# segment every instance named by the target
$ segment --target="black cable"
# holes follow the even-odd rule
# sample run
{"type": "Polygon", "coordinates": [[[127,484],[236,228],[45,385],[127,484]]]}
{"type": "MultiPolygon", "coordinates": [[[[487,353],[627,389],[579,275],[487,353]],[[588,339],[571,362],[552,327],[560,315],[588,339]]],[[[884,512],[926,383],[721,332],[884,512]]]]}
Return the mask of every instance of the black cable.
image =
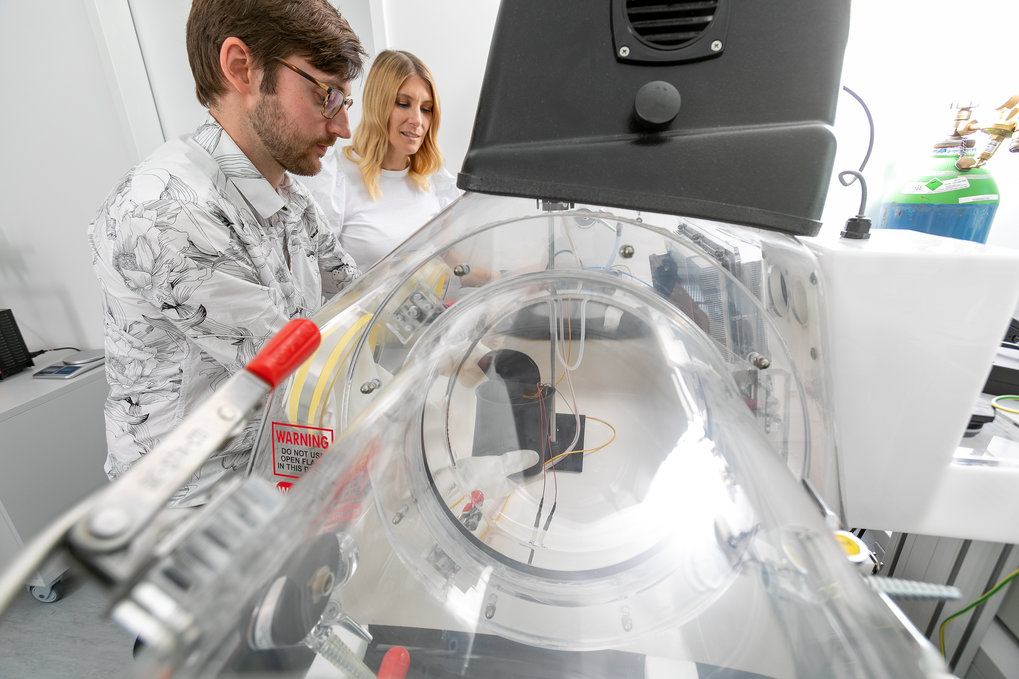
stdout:
{"type": "MultiPolygon", "coordinates": [[[[537,536],[537,530],[540,524],[540,519],[542,512],[544,497],[542,497],[539,502],[534,522],[534,528],[536,532],[536,538],[537,536]]],[[[527,563],[531,566],[535,552],[533,546],[530,551],[529,557],[527,563]]]]}
{"type": "Polygon", "coordinates": [[[64,347],[60,347],[44,349],[29,353],[29,357],[33,358],[47,352],[69,349],[71,350],[80,351],[79,347],[66,346],[64,347]]]}
{"type": "Polygon", "coordinates": [[[550,524],[556,509],[556,502],[553,502],[550,512],[542,529],[542,533],[547,533],[550,524]]]}

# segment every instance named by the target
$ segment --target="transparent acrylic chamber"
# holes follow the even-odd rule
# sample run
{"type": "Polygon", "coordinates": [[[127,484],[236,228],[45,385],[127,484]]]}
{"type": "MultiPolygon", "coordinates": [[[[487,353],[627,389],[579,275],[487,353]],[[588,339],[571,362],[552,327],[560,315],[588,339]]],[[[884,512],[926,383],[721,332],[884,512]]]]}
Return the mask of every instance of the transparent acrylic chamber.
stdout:
{"type": "Polygon", "coordinates": [[[763,677],[926,677],[922,650],[846,560],[800,480],[807,479],[838,506],[834,454],[821,360],[820,292],[813,260],[795,239],[737,227],[467,194],[318,314],[323,346],[271,400],[248,487],[266,498],[260,528],[232,554],[233,568],[213,587],[173,596],[194,610],[193,642],[168,661],[178,667],[222,669],[239,648],[296,645],[318,621],[317,634],[334,631],[373,672],[392,645],[409,650],[410,676],[763,677]],[[285,587],[293,589],[301,615],[282,614],[285,587]]]}

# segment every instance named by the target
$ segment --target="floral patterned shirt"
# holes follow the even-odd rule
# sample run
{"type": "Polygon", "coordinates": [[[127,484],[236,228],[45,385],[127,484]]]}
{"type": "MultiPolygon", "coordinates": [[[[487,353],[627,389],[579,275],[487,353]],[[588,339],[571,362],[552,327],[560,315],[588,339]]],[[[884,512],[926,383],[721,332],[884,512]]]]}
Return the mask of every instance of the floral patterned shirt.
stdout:
{"type": "MultiPolygon", "coordinates": [[[[327,296],[336,293],[361,273],[343,250],[308,191],[288,174],[276,191],[211,116],[189,137],[167,142],[127,174],[109,196],[89,228],[89,241],[103,299],[106,369],[110,392],[105,406],[108,452],[105,471],[114,480],[181,423],[182,419],[254,356],[264,343],[290,319],[315,313],[327,296]]],[[[175,506],[199,505],[212,484],[229,471],[245,468],[261,418],[254,417],[241,435],[208,461],[170,501],[175,506]]]]}

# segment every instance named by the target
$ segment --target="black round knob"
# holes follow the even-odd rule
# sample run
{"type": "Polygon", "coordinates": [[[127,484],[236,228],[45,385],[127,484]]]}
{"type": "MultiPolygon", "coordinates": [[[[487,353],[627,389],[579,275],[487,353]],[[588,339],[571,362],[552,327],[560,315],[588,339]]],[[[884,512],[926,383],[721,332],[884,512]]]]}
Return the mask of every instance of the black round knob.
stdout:
{"type": "Polygon", "coordinates": [[[634,115],[639,125],[649,130],[661,130],[674,120],[680,110],[681,100],[679,92],[672,84],[664,81],[652,81],[643,85],[637,92],[634,102],[634,115]]]}

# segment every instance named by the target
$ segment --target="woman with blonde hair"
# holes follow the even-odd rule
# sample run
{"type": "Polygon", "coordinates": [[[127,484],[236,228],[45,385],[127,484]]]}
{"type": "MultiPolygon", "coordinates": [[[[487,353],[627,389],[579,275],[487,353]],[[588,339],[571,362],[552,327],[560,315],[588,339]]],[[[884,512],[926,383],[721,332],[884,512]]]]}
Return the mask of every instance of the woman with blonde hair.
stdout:
{"type": "Polygon", "coordinates": [[[432,73],[417,57],[407,51],[385,50],[376,57],[367,77],[363,94],[364,112],[350,144],[340,152],[330,151],[322,160],[323,169],[317,176],[302,178],[329,219],[343,246],[362,270],[367,270],[459,196],[453,177],[443,168],[443,156],[436,141],[441,116],[438,93],[432,73]]]}

